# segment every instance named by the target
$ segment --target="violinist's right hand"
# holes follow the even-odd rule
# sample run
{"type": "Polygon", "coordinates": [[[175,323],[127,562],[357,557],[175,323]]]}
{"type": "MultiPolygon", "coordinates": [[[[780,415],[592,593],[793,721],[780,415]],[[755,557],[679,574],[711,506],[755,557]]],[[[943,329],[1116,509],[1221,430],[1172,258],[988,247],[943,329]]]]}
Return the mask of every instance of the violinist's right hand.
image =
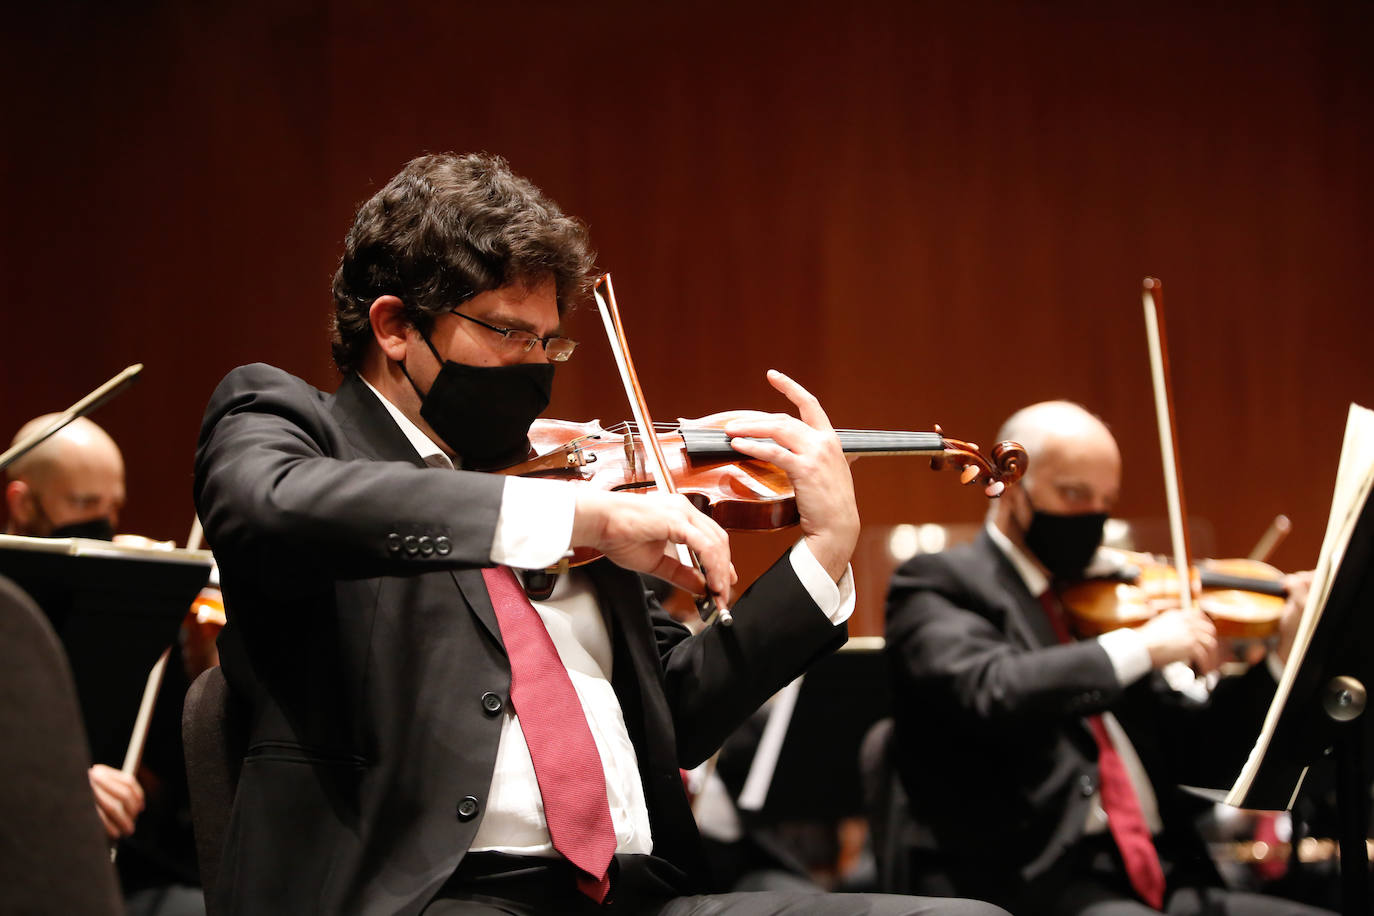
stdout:
{"type": "Polygon", "coordinates": [[[95,764],[88,769],[88,778],[94,794],[97,810],[108,838],[112,841],[133,833],[137,816],[143,811],[145,801],[143,789],[136,779],[122,771],[103,764],[95,764]]]}
{"type": "Polygon", "coordinates": [[[1160,669],[1173,662],[1185,662],[1199,675],[1207,674],[1219,668],[1221,661],[1219,644],[1214,625],[1206,615],[1195,609],[1188,611],[1175,609],[1159,613],[1137,628],[1136,632],[1145,640],[1153,668],[1160,669]]]}
{"type": "Polygon", "coordinates": [[[1275,653],[1281,665],[1286,663],[1295,640],[1297,629],[1305,609],[1308,597],[1315,574],[1313,569],[1290,574],[1284,577],[1283,582],[1287,595],[1283,612],[1279,622],[1277,643],[1275,653]]]}
{"type": "Polygon", "coordinates": [[[683,496],[653,492],[639,493],[610,492],[580,487],[577,492],[571,546],[592,548],[621,567],[659,577],[692,594],[711,593],[719,605],[728,608],[737,575],[731,561],[728,535],[717,523],[696,508],[683,496]],[[706,573],[705,581],[692,565],[683,565],[674,546],[680,543],[695,551],[706,573]]]}

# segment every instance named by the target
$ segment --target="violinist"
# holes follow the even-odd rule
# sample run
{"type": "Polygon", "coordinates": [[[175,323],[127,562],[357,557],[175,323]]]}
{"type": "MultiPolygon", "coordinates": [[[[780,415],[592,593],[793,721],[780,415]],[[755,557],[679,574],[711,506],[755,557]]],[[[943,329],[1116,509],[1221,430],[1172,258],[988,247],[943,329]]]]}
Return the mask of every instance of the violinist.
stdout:
{"type": "MultiPolygon", "coordinates": [[[[699,764],[763,700],[844,639],[853,599],[848,565],[859,527],[847,465],[821,406],[800,385],[777,373],[769,378],[800,415],[761,415],[731,426],[732,435],[774,440],[740,445],[791,475],[802,519],[800,541],[737,600],[726,534],[682,497],[581,488],[569,483],[480,473],[525,458],[528,427],[548,401],[555,368],[574,354],[561,321],[590,285],[592,259],[584,228],[496,157],[436,155],[414,159],[358,210],[335,278],[333,352],[343,383],[328,395],[271,366],[244,366],[228,374],[209,400],[197,453],[194,496],[221,573],[228,622],[219,639],[221,668],[251,727],[215,895],[225,913],[687,913],[696,907],[702,853],[678,770],[699,764]],[[651,599],[634,571],[651,573],[730,607],[736,623],[691,636],[651,599]],[[549,593],[544,572],[574,547],[592,547],[606,559],[557,576],[549,593]],[[705,576],[666,549],[678,543],[698,552],[705,576]]],[[[805,912],[999,912],[980,904],[876,896],[837,904],[808,895],[805,912]]],[[[787,895],[728,895],[709,901],[713,912],[778,912],[791,904],[787,895]]]]}
{"type": "MultiPolygon", "coordinates": [[[[1031,456],[1028,471],[991,509],[987,525],[972,544],[909,559],[894,575],[887,601],[887,649],[894,685],[893,758],[914,820],[908,863],[912,889],[927,893],[957,893],[997,902],[1020,916],[1090,914],[1264,914],[1321,912],[1288,901],[1225,891],[1193,822],[1200,803],[1180,791],[1179,785],[1230,786],[1257,737],[1277,680],[1265,663],[1219,683],[1206,704],[1171,690],[1160,670],[1177,661],[1206,673],[1219,665],[1218,641],[1212,623],[1198,611],[1166,610],[1135,630],[1117,630],[1080,642],[1070,635],[1053,586],[1080,577],[1097,551],[1121,483],[1121,454],[1106,424],[1076,404],[1054,400],[1015,412],[998,435],[1022,442],[1031,456]],[[929,752],[938,737],[943,753],[929,752]]],[[[1286,633],[1295,627],[1300,609],[1293,602],[1280,625],[1286,633]]]]}
{"type": "MultiPolygon", "coordinates": [[[[105,763],[94,763],[87,772],[102,825],[110,842],[124,840],[118,862],[122,889],[130,912],[155,916],[193,916],[204,913],[203,897],[198,887],[193,838],[183,825],[188,804],[180,742],[179,711],[187,682],[184,673],[176,672],[171,686],[163,688],[154,715],[149,751],[139,775],[152,786],[147,794],[139,779],[105,763]]],[[[154,543],[143,537],[115,534],[126,495],[124,462],[120,449],[108,433],[90,419],[77,418],[6,468],[6,533],[34,537],[79,537],[147,545],[154,543]]],[[[15,444],[51,424],[57,414],[48,414],[29,421],[14,435],[15,444]]]]}

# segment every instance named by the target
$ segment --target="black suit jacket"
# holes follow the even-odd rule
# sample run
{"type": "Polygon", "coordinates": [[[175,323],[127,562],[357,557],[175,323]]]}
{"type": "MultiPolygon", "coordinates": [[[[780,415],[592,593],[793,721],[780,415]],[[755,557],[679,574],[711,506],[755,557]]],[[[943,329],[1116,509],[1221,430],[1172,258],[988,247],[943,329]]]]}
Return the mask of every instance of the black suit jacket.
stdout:
{"type": "Polygon", "coordinates": [[[1217,879],[1193,823],[1199,804],[1178,785],[1230,786],[1258,733],[1275,684],[1262,665],[1242,677],[1223,679],[1206,706],[1190,702],[1153,674],[1125,688],[1118,684],[1107,654],[1095,640],[1060,644],[1038,600],[984,530],[972,544],[912,558],[896,571],[888,596],[886,630],[895,709],[894,758],[916,822],[910,833],[916,888],[998,900],[1014,908],[1082,840],[1088,805],[1098,786],[1097,747],[1083,717],[1108,710],[1118,718],[1139,755],[1158,798],[1164,832],[1156,842],[1171,878],[1212,883],[1217,879]]]}
{"type": "MultiPolygon", "coordinates": [[[[222,666],[231,688],[250,708],[250,741],[232,813],[216,897],[230,913],[415,913],[423,907],[462,859],[479,825],[490,784],[502,721],[511,683],[507,657],[479,569],[488,561],[504,482],[498,476],[426,468],[375,396],[354,376],[329,396],[270,366],[254,365],[232,371],[213,394],[203,424],[194,477],[197,508],[219,563],[229,619],[220,639],[222,666]]],[[[638,758],[657,855],[691,876],[700,869],[700,844],[677,770],[700,762],[765,698],[846,637],[816,607],[784,558],[735,603],[736,624],[691,637],[649,598],[637,577],[602,561],[590,567],[614,647],[612,680],[638,758]]]]}

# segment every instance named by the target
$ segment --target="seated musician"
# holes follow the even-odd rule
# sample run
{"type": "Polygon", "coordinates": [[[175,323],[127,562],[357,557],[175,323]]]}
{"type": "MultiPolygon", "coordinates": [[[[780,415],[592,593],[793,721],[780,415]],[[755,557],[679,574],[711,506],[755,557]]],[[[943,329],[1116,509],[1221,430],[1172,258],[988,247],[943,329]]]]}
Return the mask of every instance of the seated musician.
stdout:
{"type": "MultiPolygon", "coordinates": [[[[90,419],[80,417],[8,466],[5,492],[7,513],[6,533],[34,537],[85,537],[108,540],[113,538],[119,514],[125,499],[124,467],[121,452],[111,437],[90,419]]],[[[111,841],[133,833],[135,820],[145,805],[144,792],[135,777],[103,764],[95,764],[87,771],[103,826],[111,841]]],[[[57,415],[44,415],[27,422],[14,437],[15,444],[51,423],[57,415]]]]}
{"type": "MultiPolygon", "coordinates": [[[[145,762],[139,773],[154,789],[147,796],[138,778],[100,762],[87,770],[102,824],[110,841],[134,838],[122,845],[118,862],[122,887],[131,913],[165,916],[193,916],[204,911],[203,898],[197,884],[192,838],[182,822],[187,805],[183,761],[180,753],[179,712],[187,681],[184,673],[169,665],[170,674],[155,709],[145,762]]],[[[120,448],[100,426],[85,417],[76,419],[15,461],[6,470],[6,533],[34,537],[80,537],[148,545],[156,542],[137,536],[115,534],[126,493],[124,464],[120,448]]],[[[30,420],[15,434],[15,444],[46,427],[59,415],[49,414],[30,420]]]]}
{"type": "MultiPolygon", "coordinates": [[[[529,425],[547,404],[554,368],[575,346],[560,334],[564,309],[585,295],[592,264],[583,227],[498,158],[442,155],[416,158],[359,209],[335,278],[334,357],[344,381],[328,395],[273,367],[254,365],[233,370],[212,395],[203,424],[194,477],[197,507],[219,564],[228,621],[219,641],[222,669],[252,724],[215,896],[225,913],[457,913],[694,912],[777,912],[790,904],[785,894],[694,899],[702,853],[678,768],[700,763],[767,696],[844,640],[853,591],[847,565],[859,531],[848,467],[819,403],[780,373],[769,377],[801,415],[762,415],[730,427],[733,435],[773,439],[740,446],[790,474],[804,521],[799,542],[735,602],[728,537],[681,496],[618,492],[475,472],[525,453],[529,425]],[[631,570],[653,574],[695,592],[709,590],[734,610],[734,627],[711,626],[695,636],[663,614],[631,570]],[[591,547],[608,559],[558,577],[547,597],[515,571],[550,568],[572,547],[591,547]],[[677,543],[699,553],[705,578],[666,549],[677,543]]],[[[875,896],[834,902],[807,896],[805,912],[987,912],[982,904],[875,896]]]]}
{"type": "MultiPolygon", "coordinates": [[[[1159,671],[1171,662],[1185,662],[1201,673],[1217,668],[1220,653],[1213,624],[1198,611],[1166,610],[1139,627],[1080,641],[1071,638],[1053,585],[1082,575],[1101,543],[1104,523],[1119,493],[1121,457],[1108,427],[1081,407],[1067,402],[1045,402],[1022,409],[1008,420],[997,438],[1019,440],[1031,454],[1028,473],[993,505],[986,527],[972,544],[909,559],[893,576],[887,607],[887,650],[894,682],[894,759],[915,820],[909,866],[915,891],[971,896],[997,902],[1020,916],[1088,914],[1319,913],[1288,901],[1224,891],[1193,821],[1201,803],[1181,792],[1179,784],[1230,786],[1257,737],[1277,681],[1270,666],[1258,663],[1242,676],[1222,679],[1206,704],[1171,691],[1159,671]],[[944,753],[928,753],[937,737],[944,753]]],[[[1281,624],[1280,652],[1285,650],[1301,609],[1290,601],[1281,624]]]]}

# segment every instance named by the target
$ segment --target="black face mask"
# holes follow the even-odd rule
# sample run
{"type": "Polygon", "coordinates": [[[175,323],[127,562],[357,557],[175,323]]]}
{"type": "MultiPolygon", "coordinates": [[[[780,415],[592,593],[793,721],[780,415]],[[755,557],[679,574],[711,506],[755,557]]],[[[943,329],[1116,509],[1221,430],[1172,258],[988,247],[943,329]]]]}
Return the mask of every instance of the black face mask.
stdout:
{"type": "MultiPolygon", "coordinates": [[[[475,470],[499,469],[525,460],[529,451],[528,429],[549,403],[555,366],[548,363],[521,363],[507,366],[475,367],[443,359],[426,336],[421,335],[442,366],[428,393],[422,394],[411,379],[411,384],[421,399],[420,415],[451,449],[461,457],[464,468],[475,470]]],[[[410,374],[400,365],[408,380],[410,374]]]]}
{"type": "Polygon", "coordinates": [[[1080,579],[1102,542],[1107,513],[1061,514],[1045,512],[1037,509],[1031,504],[1033,516],[1024,536],[1026,546],[1057,581],[1080,579]]]}
{"type": "Polygon", "coordinates": [[[64,525],[53,529],[48,537],[63,538],[75,537],[107,541],[111,541],[115,534],[115,528],[109,518],[101,517],[81,522],[64,525]]]}

